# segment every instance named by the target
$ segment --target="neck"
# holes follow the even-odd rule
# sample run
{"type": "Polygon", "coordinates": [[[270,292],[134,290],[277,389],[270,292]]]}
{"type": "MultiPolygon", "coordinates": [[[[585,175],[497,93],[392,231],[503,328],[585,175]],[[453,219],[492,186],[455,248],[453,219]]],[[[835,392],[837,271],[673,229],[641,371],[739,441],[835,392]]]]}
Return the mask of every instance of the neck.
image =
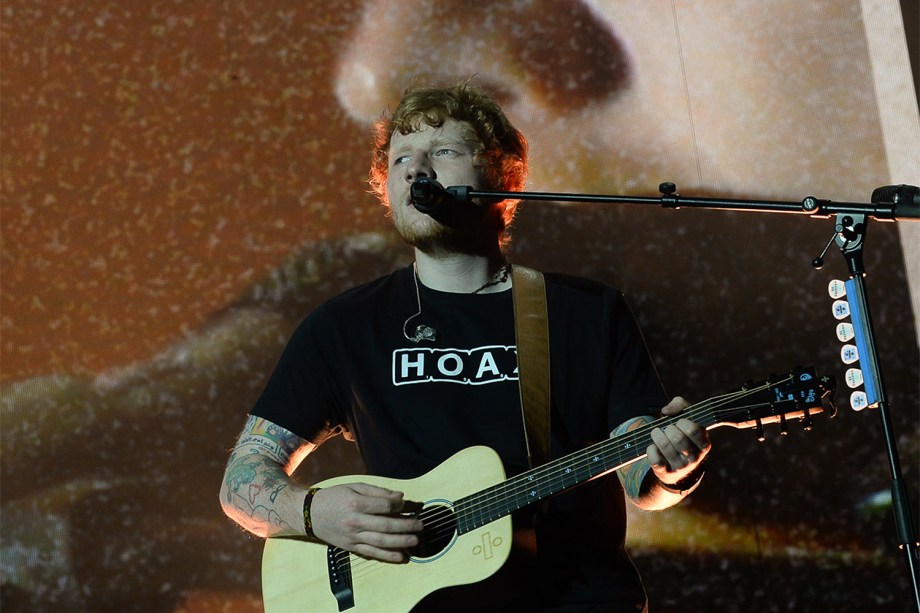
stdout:
{"type": "Polygon", "coordinates": [[[500,280],[490,285],[507,261],[499,251],[491,256],[472,254],[453,253],[447,254],[429,254],[416,249],[416,268],[420,281],[429,288],[441,291],[455,293],[491,293],[506,290],[510,285],[510,279],[500,280]]]}

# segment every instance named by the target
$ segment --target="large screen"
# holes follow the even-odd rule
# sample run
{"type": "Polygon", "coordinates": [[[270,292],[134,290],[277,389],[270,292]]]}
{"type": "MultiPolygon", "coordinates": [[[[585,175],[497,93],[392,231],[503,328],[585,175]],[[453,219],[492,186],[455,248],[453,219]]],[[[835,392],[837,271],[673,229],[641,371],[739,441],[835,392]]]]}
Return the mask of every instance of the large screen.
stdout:
{"type": "MultiPolygon", "coordinates": [[[[531,144],[530,190],[657,197],[660,182],[674,182],[680,195],[799,202],[808,195],[837,202],[867,203],[877,186],[920,183],[920,127],[900,11],[893,0],[691,2],[687,0],[392,0],[195,2],[82,0],[7,0],[0,9],[2,33],[2,220],[0,593],[3,611],[260,611],[260,540],[238,529],[220,510],[218,491],[227,454],[295,324],[323,300],[411,261],[367,187],[372,125],[410,85],[471,80],[493,92],[531,144]]],[[[828,284],[849,276],[847,261],[833,243],[820,270],[811,265],[836,233],[834,217],[661,207],[654,204],[523,203],[513,229],[512,260],[531,267],[592,277],[622,288],[635,312],[667,391],[696,401],[804,364],[838,380],[839,415],[816,415],[811,432],[792,422],[787,436],[768,426],[761,442],[752,430],[716,429],[704,484],[678,507],[662,512],[630,511],[628,546],[643,576],[653,611],[909,611],[909,575],[892,514],[890,448],[896,451],[916,517],[920,464],[920,366],[916,313],[920,305],[920,222],[869,222],[864,248],[865,280],[894,437],[888,446],[879,409],[852,410],[828,284]]],[[[333,438],[296,473],[305,482],[364,470],[352,444],[333,438]]]]}

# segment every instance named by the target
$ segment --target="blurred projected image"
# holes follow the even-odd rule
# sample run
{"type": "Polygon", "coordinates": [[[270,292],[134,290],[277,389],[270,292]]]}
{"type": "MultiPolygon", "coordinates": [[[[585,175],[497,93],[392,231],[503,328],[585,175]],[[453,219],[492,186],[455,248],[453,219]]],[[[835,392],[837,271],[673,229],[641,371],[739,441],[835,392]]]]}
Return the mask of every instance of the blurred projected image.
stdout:
{"type": "MultiPolygon", "coordinates": [[[[392,112],[408,88],[469,82],[489,93],[528,141],[528,190],[656,196],[659,183],[672,180],[685,195],[866,202],[876,186],[920,181],[891,171],[901,159],[881,118],[891,116],[878,89],[910,82],[908,65],[875,65],[867,15],[898,3],[691,2],[350,0],[335,5],[277,2],[125,5],[100,1],[43,3],[7,1],[2,52],[3,227],[0,601],[4,611],[263,611],[262,539],[239,528],[221,509],[228,488],[253,507],[296,487],[256,480],[262,466],[242,463],[228,480],[223,476],[231,451],[299,323],[340,292],[398,270],[422,287],[407,285],[405,314],[378,332],[363,318],[353,325],[374,340],[395,332],[410,350],[459,348],[411,342],[416,323],[448,331],[425,317],[432,276],[395,229],[399,215],[378,202],[367,183],[376,121],[392,112]]],[[[505,254],[513,264],[595,280],[622,290],[649,352],[641,372],[656,372],[666,391],[642,392],[663,403],[678,394],[693,403],[808,364],[838,381],[839,416],[815,415],[810,433],[792,418],[786,436],[769,424],[760,443],[754,431],[719,428],[685,449],[693,468],[705,457],[705,477],[690,488],[672,462],[651,470],[666,484],[679,484],[673,507],[660,511],[619,504],[595,508],[599,517],[614,517],[641,580],[651,611],[910,611],[909,579],[892,517],[888,465],[877,411],[851,411],[828,283],[849,273],[833,246],[821,271],[810,266],[834,233],[834,222],[796,216],[601,205],[520,203],[505,254]]],[[[917,335],[899,225],[872,223],[865,249],[866,279],[905,480],[916,510],[920,450],[917,335]]],[[[388,466],[389,449],[362,456],[350,438],[370,437],[378,424],[355,421],[348,436],[323,436],[293,478],[303,486],[372,469],[409,479],[414,467],[388,466]]],[[[577,351],[600,336],[583,321],[553,331],[573,377],[553,384],[554,399],[584,397],[608,371],[577,351]]],[[[570,416],[566,452],[595,443],[608,424],[594,421],[596,407],[553,407],[570,416]]],[[[510,282],[506,267],[489,265],[487,279],[459,291],[499,299],[510,282]]],[[[544,528],[574,535],[578,551],[594,552],[594,519],[544,528]]],[[[916,101],[898,116],[903,133],[917,131],[916,101]]],[[[602,487],[619,491],[621,480],[608,476],[584,488],[583,500],[602,487]]],[[[509,402],[494,400],[520,419],[513,374],[509,402]]],[[[498,262],[495,251],[476,244],[477,262],[498,262]]],[[[472,370],[505,373],[501,356],[472,370]]],[[[887,28],[904,36],[896,10],[887,28]]],[[[320,525],[327,491],[315,498],[320,525]]],[[[393,137],[417,145],[418,131],[393,137]]],[[[420,388],[400,381],[393,395],[420,388]]],[[[367,380],[350,370],[357,391],[367,380]]]]}

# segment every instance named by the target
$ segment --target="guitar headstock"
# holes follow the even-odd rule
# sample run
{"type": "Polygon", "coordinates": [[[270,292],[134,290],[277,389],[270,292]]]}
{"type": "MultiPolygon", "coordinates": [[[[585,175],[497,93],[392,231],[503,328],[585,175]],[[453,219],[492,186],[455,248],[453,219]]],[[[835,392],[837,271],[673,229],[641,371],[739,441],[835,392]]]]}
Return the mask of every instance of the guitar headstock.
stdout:
{"type": "Polygon", "coordinates": [[[812,416],[819,413],[826,413],[833,418],[837,411],[834,394],[836,387],[835,379],[830,376],[817,376],[812,367],[797,367],[784,377],[773,376],[759,383],[748,383],[738,391],[726,394],[711,401],[716,405],[712,407],[714,426],[731,426],[737,428],[757,428],[759,440],[763,440],[763,424],[781,423],[781,433],[786,434],[788,420],[800,420],[804,429],[810,430],[812,426],[812,416]]]}

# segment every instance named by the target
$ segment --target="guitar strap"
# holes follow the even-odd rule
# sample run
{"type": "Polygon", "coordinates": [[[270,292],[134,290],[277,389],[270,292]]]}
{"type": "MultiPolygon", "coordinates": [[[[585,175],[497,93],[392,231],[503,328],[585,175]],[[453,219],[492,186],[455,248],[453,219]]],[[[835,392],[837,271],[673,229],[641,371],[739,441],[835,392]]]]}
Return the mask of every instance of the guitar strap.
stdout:
{"type": "Polygon", "coordinates": [[[520,393],[527,449],[531,468],[547,462],[550,456],[550,370],[549,337],[545,284],[543,274],[531,269],[516,265],[512,269],[512,284],[520,393]]]}

